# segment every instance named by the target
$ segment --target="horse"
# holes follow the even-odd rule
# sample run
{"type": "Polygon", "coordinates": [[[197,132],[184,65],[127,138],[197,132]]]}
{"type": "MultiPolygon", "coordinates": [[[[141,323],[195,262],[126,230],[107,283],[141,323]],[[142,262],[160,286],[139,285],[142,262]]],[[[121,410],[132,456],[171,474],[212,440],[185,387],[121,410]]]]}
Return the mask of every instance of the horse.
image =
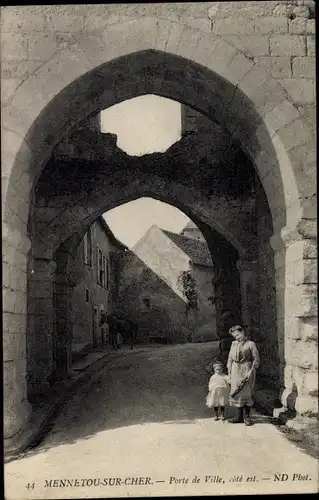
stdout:
{"type": "Polygon", "coordinates": [[[138,327],[137,324],[130,319],[126,318],[113,317],[114,329],[112,339],[112,345],[117,348],[119,347],[118,342],[118,333],[122,336],[124,343],[130,345],[130,349],[132,349],[137,340],[138,327]]]}

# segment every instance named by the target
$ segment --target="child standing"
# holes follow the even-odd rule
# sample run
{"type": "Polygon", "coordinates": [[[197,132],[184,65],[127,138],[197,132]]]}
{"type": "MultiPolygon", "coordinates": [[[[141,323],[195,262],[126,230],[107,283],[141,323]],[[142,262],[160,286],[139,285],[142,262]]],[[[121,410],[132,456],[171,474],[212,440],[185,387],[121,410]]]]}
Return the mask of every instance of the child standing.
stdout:
{"type": "Polygon", "coordinates": [[[209,391],[206,400],[206,405],[211,408],[214,407],[214,419],[216,422],[219,418],[218,413],[219,408],[221,417],[220,420],[224,422],[225,420],[224,411],[225,413],[225,407],[228,403],[229,397],[230,386],[227,375],[223,373],[223,365],[219,362],[215,362],[213,365],[214,374],[210,378],[208,386],[209,391]]]}

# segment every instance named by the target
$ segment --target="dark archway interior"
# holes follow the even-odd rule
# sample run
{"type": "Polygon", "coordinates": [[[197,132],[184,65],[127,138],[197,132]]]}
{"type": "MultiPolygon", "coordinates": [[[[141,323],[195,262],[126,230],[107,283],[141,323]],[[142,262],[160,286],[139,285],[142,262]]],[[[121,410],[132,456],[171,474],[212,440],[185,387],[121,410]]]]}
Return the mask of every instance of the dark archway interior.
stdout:
{"type": "MultiPolygon", "coordinates": [[[[173,99],[196,110],[220,126],[223,131],[231,136],[236,129],[243,133],[243,142],[239,139],[238,134],[231,140],[253,160],[261,152],[255,132],[258,127],[263,131],[264,147],[272,153],[271,161],[277,166],[277,157],[262,119],[256,111],[253,104],[240,90],[212,71],[194,62],[178,56],[154,50],[147,50],[115,59],[85,74],[69,85],[54,98],[30,128],[26,138],[35,162],[29,167],[37,171],[34,189],[45,165],[50,161],[55,147],[85,120],[94,115],[101,110],[128,99],[147,94],[152,94],[173,99]],[[245,137],[255,142],[249,152],[245,149],[245,137]]],[[[280,192],[282,200],[281,206],[285,208],[284,195],[279,176],[276,180],[276,190],[280,192]]],[[[21,161],[18,155],[17,164],[21,161]]]]}
{"type": "MultiPolygon", "coordinates": [[[[29,133],[29,140],[37,150],[40,142],[49,144],[41,161],[47,166],[39,174],[34,192],[33,209],[29,221],[29,231],[32,242],[32,259],[51,258],[56,264],[56,275],[67,292],[54,295],[61,297],[62,303],[55,302],[55,364],[61,372],[66,371],[68,361],[65,346],[72,336],[72,316],[69,306],[70,299],[68,288],[72,280],[72,257],[85,233],[94,221],[106,211],[128,201],[144,196],[150,196],[173,205],[185,212],[201,230],[209,246],[214,265],[219,268],[214,286],[217,292],[218,330],[220,337],[227,337],[228,328],[235,323],[245,323],[242,316],[242,285],[236,263],[241,258],[256,263],[256,275],[248,287],[249,305],[252,311],[250,328],[253,336],[260,340],[262,353],[267,359],[265,374],[277,386],[279,381],[276,353],[277,334],[275,312],[270,312],[275,303],[273,256],[268,241],[273,226],[267,199],[252,162],[228,132],[223,117],[226,104],[232,101],[234,90],[231,85],[207,70],[181,58],[152,51],[146,51],[115,60],[80,78],[76,83],[69,86],[50,104],[45,114],[44,123],[40,118],[29,133]],[[186,134],[166,152],[136,157],[128,156],[116,146],[116,137],[89,129],[82,116],[92,117],[96,111],[131,97],[150,93],[175,99],[203,113],[213,121],[208,127],[186,134]],[[125,69],[127,77],[122,87],[118,86],[111,99],[109,91],[123,76],[125,69]],[[260,315],[260,303],[265,304],[264,287],[269,301],[260,315]],[[264,283],[261,276],[266,265],[268,274],[264,283]],[[206,95],[216,96],[208,106],[206,95]],[[163,88],[156,87],[163,78],[166,82],[163,88]]],[[[262,124],[255,112],[248,106],[256,120],[252,120],[252,127],[262,124]]],[[[222,348],[227,352],[230,338],[222,348]]]]}

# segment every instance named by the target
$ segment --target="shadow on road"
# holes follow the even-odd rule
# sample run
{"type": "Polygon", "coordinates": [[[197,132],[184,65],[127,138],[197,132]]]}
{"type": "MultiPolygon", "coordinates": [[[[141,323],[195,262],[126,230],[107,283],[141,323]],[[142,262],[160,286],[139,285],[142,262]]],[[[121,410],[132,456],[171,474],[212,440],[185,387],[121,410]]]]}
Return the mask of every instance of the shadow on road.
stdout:
{"type": "MultiPolygon", "coordinates": [[[[209,375],[204,368],[216,353],[211,344],[188,344],[181,346],[170,346],[159,349],[153,348],[138,352],[124,352],[101,370],[95,373],[90,380],[78,388],[76,392],[64,405],[61,411],[50,424],[35,444],[22,457],[33,455],[63,444],[74,444],[80,440],[87,439],[107,430],[150,423],[159,423],[194,424],[200,419],[212,418],[212,409],[206,407],[205,402],[209,375]]],[[[255,423],[269,423],[271,418],[258,414],[253,414],[255,423]]],[[[228,418],[233,416],[230,407],[225,414],[228,418]]],[[[229,425],[220,423],[217,425],[229,425]]]]}

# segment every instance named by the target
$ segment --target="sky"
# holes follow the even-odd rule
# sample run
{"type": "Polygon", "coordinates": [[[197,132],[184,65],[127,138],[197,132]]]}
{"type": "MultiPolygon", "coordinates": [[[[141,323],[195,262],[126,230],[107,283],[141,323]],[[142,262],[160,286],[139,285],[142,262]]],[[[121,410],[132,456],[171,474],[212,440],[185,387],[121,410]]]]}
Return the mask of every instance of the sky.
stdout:
{"type": "Polygon", "coordinates": [[[147,231],[154,224],[163,229],[179,233],[185,226],[188,223],[189,219],[184,213],[172,206],[151,198],[144,197],[116,208],[103,215],[105,219],[115,236],[131,249],[137,242],[147,231]]]}
{"type": "MultiPolygon", "coordinates": [[[[147,95],[125,101],[101,112],[101,131],[118,134],[117,145],[128,154],[138,156],[155,152],[164,152],[181,137],[181,108],[178,102],[152,95],[147,95]]],[[[179,233],[190,219],[178,209],[154,199],[145,197],[122,205],[103,214],[106,221],[116,237],[131,249],[153,224],[163,229],[179,233]]]]}
{"type": "Polygon", "coordinates": [[[181,106],[179,102],[153,95],[145,95],[119,103],[101,112],[101,131],[114,133],[118,135],[117,145],[128,154],[138,156],[154,152],[164,152],[181,137],[181,106]]]}

